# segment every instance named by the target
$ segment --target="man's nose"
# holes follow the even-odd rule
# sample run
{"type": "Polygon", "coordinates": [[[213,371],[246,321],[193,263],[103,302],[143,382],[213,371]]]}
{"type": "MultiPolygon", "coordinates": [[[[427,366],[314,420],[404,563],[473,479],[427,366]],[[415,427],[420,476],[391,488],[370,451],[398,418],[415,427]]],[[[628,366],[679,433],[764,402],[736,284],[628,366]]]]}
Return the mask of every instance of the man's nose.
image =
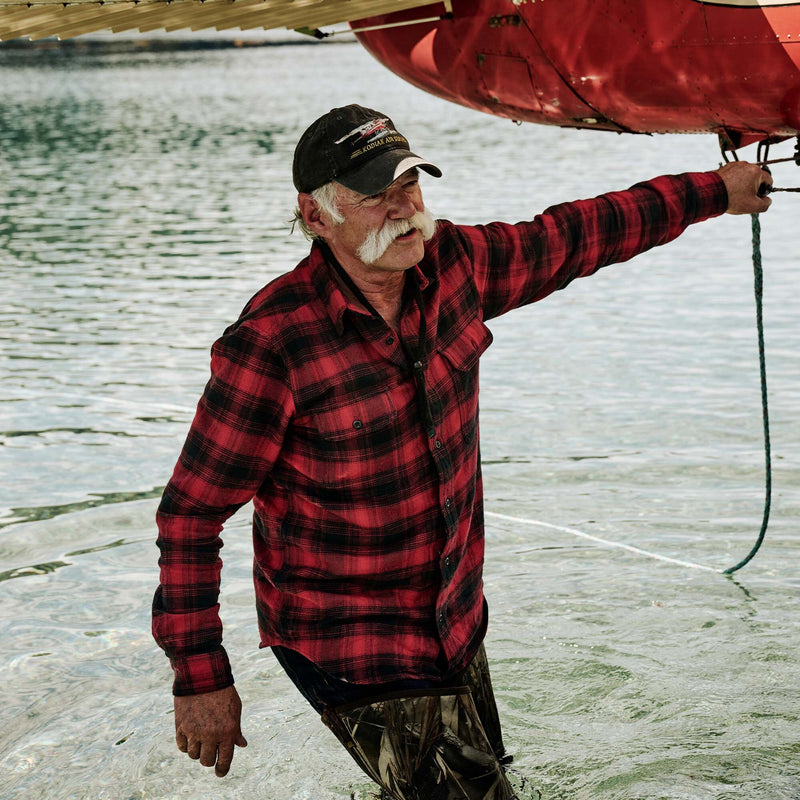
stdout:
{"type": "Polygon", "coordinates": [[[412,197],[404,190],[399,187],[392,191],[388,199],[390,204],[389,213],[390,218],[397,219],[407,219],[413,216],[419,210],[416,206],[412,197]]]}

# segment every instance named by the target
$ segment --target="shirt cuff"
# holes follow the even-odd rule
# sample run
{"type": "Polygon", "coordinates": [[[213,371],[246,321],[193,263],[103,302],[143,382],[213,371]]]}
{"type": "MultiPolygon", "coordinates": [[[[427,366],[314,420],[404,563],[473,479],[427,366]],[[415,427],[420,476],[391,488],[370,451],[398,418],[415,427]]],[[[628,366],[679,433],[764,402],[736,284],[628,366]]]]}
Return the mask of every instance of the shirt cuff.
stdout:
{"type": "Polygon", "coordinates": [[[705,219],[721,215],[727,211],[728,205],[728,196],[724,181],[717,171],[713,171],[690,174],[698,199],[698,219],[705,219]]]}
{"type": "Polygon", "coordinates": [[[175,677],[173,685],[173,695],[182,696],[207,693],[220,690],[233,685],[234,681],[228,657],[223,647],[211,652],[198,654],[170,660],[175,677]]]}

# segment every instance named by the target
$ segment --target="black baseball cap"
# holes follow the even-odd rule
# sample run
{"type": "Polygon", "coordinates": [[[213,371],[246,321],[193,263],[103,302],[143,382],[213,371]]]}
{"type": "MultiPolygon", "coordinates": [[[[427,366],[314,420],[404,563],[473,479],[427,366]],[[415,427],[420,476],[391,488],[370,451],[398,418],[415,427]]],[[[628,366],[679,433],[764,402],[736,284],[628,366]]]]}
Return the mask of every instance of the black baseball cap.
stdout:
{"type": "Polygon", "coordinates": [[[299,192],[308,193],[333,180],[360,194],[373,195],[382,192],[407,170],[418,167],[436,177],[441,177],[441,169],[411,152],[406,138],[396,130],[393,122],[389,117],[375,110],[353,104],[333,109],[315,121],[302,135],[296,147],[293,162],[293,182],[299,192]]]}

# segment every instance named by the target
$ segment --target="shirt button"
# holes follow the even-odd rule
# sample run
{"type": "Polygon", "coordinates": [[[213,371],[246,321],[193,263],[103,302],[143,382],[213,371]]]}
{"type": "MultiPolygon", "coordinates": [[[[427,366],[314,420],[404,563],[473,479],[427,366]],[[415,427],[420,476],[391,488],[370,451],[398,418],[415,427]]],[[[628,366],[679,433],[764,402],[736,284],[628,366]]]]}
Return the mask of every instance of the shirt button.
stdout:
{"type": "Polygon", "coordinates": [[[441,449],[442,447],[442,443],[438,438],[435,442],[435,448],[437,449],[441,449]]]}
{"type": "Polygon", "coordinates": [[[394,337],[390,336],[385,340],[385,345],[389,346],[393,345],[395,341],[394,337]]]}
{"type": "Polygon", "coordinates": [[[444,504],[445,508],[449,509],[451,507],[452,503],[452,499],[449,497],[447,497],[444,504]]]}
{"type": "Polygon", "coordinates": [[[451,564],[451,560],[449,556],[445,557],[443,563],[445,567],[449,568],[451,564]]]}
{"type": "Polygon", "coordinates": [[[357,419],[355,419],[352,424],[353,428],[357,430],[359,430],[363,428],[363,424],[361,420],[357,419]]]}

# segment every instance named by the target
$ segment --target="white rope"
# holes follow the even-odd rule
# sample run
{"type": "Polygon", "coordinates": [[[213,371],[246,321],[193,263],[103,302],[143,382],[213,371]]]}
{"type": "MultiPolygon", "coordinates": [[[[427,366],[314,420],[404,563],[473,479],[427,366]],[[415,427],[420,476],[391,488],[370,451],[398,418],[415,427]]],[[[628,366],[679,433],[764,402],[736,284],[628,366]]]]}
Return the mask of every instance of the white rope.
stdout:
{"type": "Polygon", "coordinates": [[[567,533],[609,547],[619,548],[639,555],[680,566],[699,570],[717,573],[723,573],[724,571],[696,563],[673,558],[654,553],[634,546],[608,540],[571,528],[536,520],[513,516],[495,512],[485,511],[486,516],[513,522],[536,526],[567,533]]]}

